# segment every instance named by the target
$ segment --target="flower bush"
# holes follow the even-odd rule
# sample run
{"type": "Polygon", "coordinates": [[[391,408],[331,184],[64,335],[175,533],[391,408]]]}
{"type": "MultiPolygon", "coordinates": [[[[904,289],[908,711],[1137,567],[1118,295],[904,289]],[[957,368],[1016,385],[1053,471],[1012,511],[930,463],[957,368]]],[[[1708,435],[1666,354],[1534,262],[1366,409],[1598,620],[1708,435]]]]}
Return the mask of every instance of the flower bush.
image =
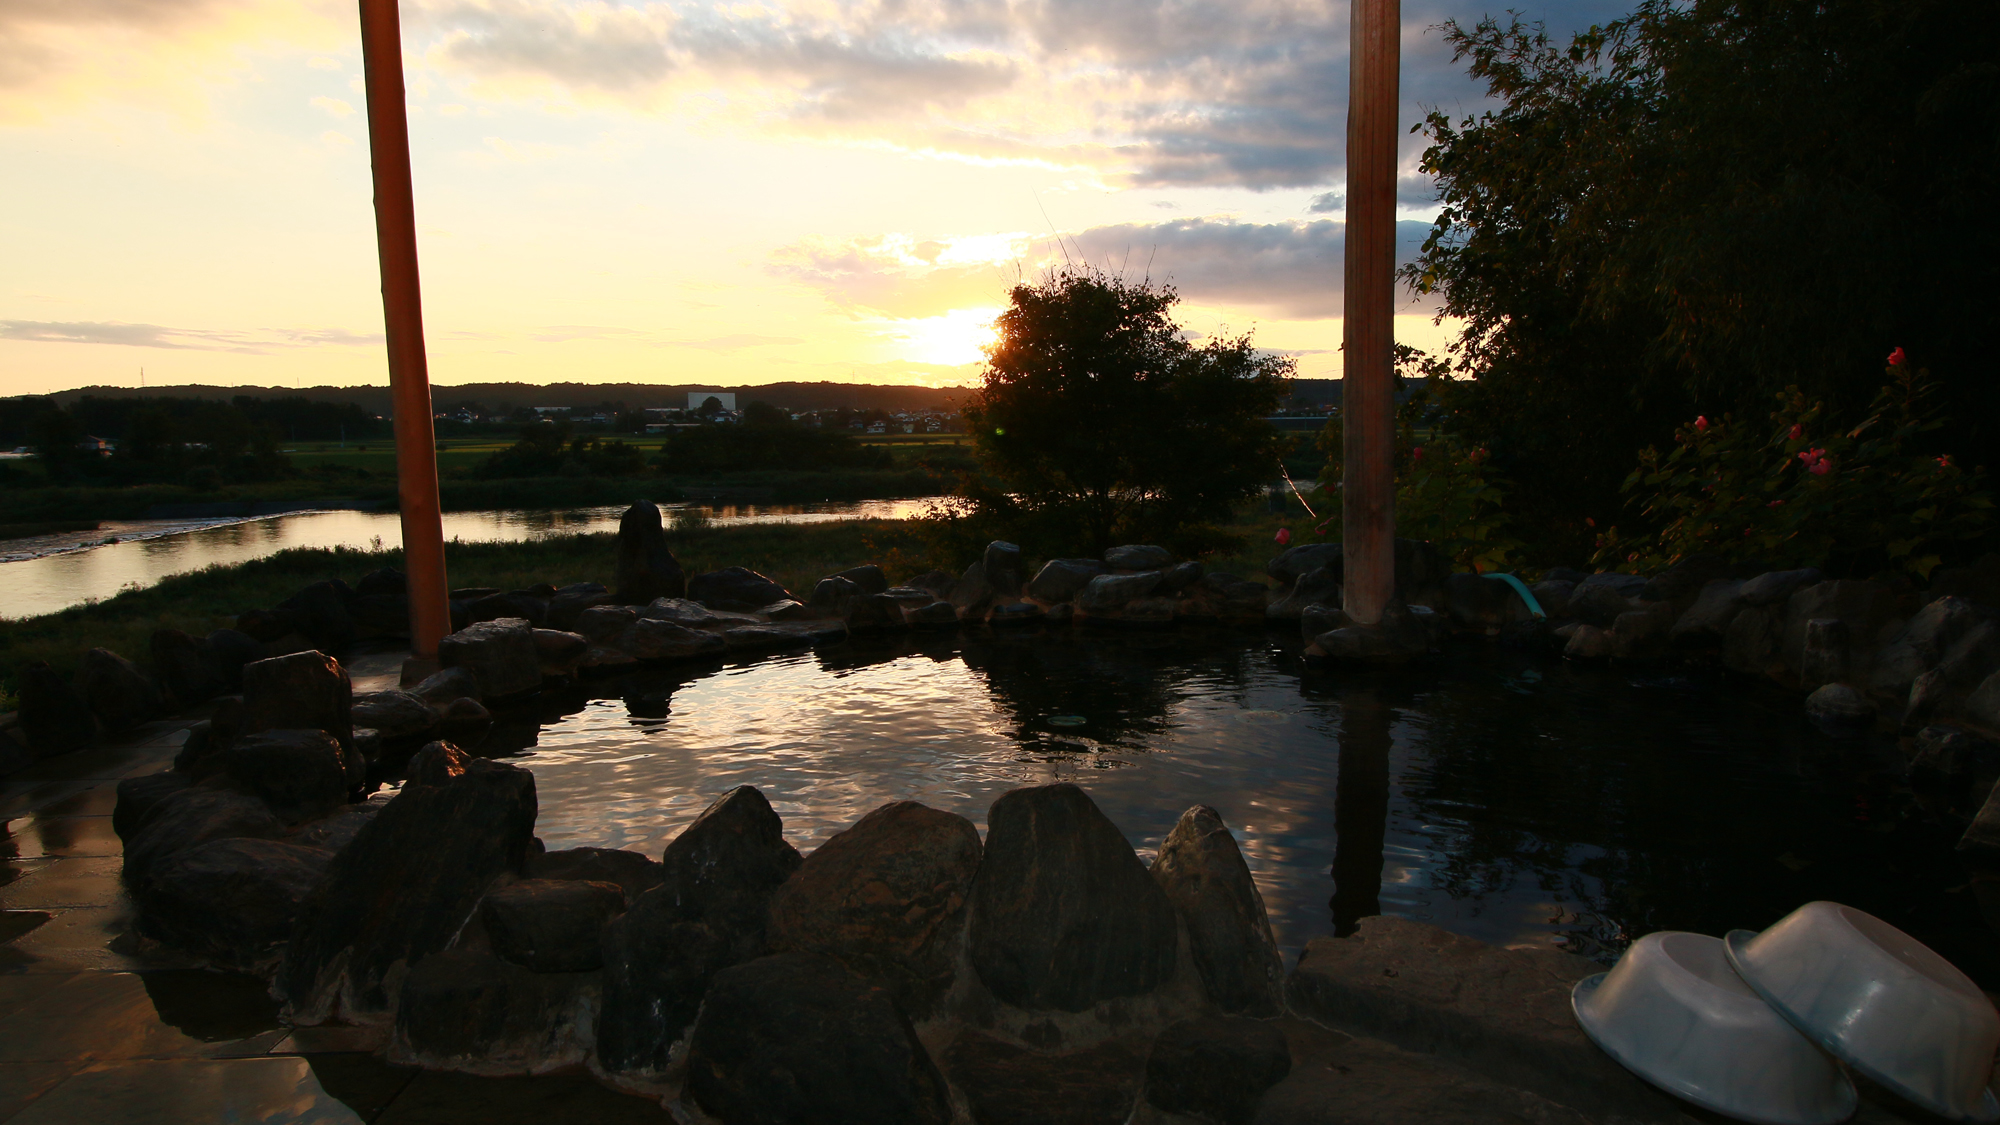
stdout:
{"type": "Polygon", "coordinates": [[[1658,570],[1697,550],[1752,564],[1785,567],[1816,566],[1837,574],[1865,575],[1898,568],[1925,579],[1944,557],[1987,536],[1993,504],[1981,468],[1967,473],[1948,456],[1920,451],[1922,436],[1942,427],[1930,374],[1910,365],[1900,347],[1888,357],[1887,381],[1858,425],[1838,427],[1821,402],[1809,400],[1793,386],[1779,395],[1767,427],[1725,415],[1720,420],[1701,417],[1676,432],[1676,447],[1664,456],[1649,446],[1624,484],[1649,532],[1625,538],[1615,526],[1598,537],[1594,564],[1615,569],[1658,570]]]}

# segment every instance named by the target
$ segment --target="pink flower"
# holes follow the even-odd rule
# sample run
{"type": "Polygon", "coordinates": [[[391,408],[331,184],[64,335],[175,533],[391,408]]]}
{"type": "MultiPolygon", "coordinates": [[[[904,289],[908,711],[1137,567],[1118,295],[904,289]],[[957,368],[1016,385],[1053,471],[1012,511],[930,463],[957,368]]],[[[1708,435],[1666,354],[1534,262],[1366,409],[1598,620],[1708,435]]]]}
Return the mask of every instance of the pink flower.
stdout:
{"type": "Polygon", "coordinates": [[[1795,424],[1790,427],[1789,440],[1799,440],[1803,434],[1802,424],[1795,424]]]}
{"type": "Polygon", "coordinates": [[[1275,535],[1275,542],[1281,546],[1288,545],[1291,540],[1292,536],[1291,532],[1289,528],[1280,528],[1275,535]]]}
{"type": "Polygon", "coordinates": [[[1705,431],[1709,426],[1709,422],[1705,416],[1698,416],[1695,421],[1694,426],[1697,431],[1705,431]]]}
{"type": "Polygon", "coordinates": [[[1887,358],[1888,365],[1893,366],[1901,366],[1907,361],[1903,347],[1896,347],[1887,358]]]}
{"type": "Polygon", "coordinates": [[[1413,448],[1412,453],[1412,461],[1421,461],[1423,454],[1423,447],[1418,446],[1413,448]]]}
{"type": "Polygon", "coordinates": [[[1822,460],[1812,464],[1809,471],[1816,475],[1824,475],[1829,472],[1831,467],[1829,462],[1822,460]]]}
{"type": "Polygon", "coordinates": [[[1779,500],[1775,500],[1767,503],[1767,508],[1775,508],[1783,505],[1785,501],[1779,500]]]}
{"type": "Polygon", "coordinates": [[[1950,455],[1943,455],[1936,458],[1937,464],[1942,468],[1948,468],[1952,467],[1952,463],[1950,455]]]}

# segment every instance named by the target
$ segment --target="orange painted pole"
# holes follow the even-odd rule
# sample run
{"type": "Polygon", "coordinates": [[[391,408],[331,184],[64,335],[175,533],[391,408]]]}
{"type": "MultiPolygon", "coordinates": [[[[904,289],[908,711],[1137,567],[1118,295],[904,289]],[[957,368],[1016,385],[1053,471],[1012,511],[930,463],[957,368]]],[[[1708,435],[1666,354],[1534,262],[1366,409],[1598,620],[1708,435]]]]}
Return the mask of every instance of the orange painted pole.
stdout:
{"type": "Polygon", "coordinates": [[[1394,593],[1394,236],[1400,53],[1400,0],[1352,0],[1344,278],[1343,481],[1343,610],[1359,624],[1377,624],[1394,593]]]}
{"type": "Polygon", "coordinates": [[[400,510],[408,591],[412,655],[434,659],[440,639],[449,632],[448,588],[445,571],[432,409],[423,331],[410,158],[397,0],[359,0],[379,254],[397,458],[400,510]]]}

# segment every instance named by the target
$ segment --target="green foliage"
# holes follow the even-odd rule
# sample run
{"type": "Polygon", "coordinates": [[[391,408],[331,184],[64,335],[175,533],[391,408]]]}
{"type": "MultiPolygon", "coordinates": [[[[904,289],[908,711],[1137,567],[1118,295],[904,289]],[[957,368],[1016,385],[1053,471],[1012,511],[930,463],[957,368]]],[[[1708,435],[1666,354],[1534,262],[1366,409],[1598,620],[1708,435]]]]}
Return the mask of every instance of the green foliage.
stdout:
{"type": "Polygon", "coordinates": [[[1779,395],[1768,424],[1701,417],[1676,432],[1676,446],[1665,457],[1649,446],[1625,484],[1650,532],[1627,538],[1614,526],[1598,539],[1597,565],[1651,571],[1697,551],[1760,565],[1787,567],[1815,566],[1839,574],[1866,575],[1897,568],[1924,579],[1946,556],[1977,542],[1988,532],[1993,503],[1981,468],[1963,469],[1949,456],[1917,451],[1921,437],[1942,427],[1935,388],[1927,372],[1896,362],[1865,418],[1851,429],[1840,428],[1826,405],[1791,387],[1779,395]]]}
{"type": "MultiPolygon", "coordinates": [[[[1493,465],[1489,450],[1457,433],[1461,415],[1448,406],[1458,385],[1442,378],[1435,362],[1418,350],[1399,344],[1398,355],[1401,366],[1427,371],[1432,377],[1397,401],[1395,455],[1397,536],[1430,542],[1460,567],[1477,572],[1505,569],[1515,562],[1523,543],[1514,535],[1508,500],[1511,488],[1493,465]]],[[[1344,464],[1344,427],[1339,413],[1330,417],[1318,443],[1327,460],[1319,479],[1328,502],[1319,512],[1318,532],[1336,540],[1341,536],[1340,488],[1344,464]]]]}
{"type": "Polygon", "coordinates": [[[1437,178],[1443,208],[1421,255],[1402,275],[1418,290],[1442,295],[1442,314],[1464,320],[1455,359],[1478,380],[1463,397],[1464,436],[1487,445],[1519,486],[1512,501],[1538,552],[1571,561],[1589,539],[1586,520],[1616,513],[1619,482],[1639,447],[1661,443],[1693,413],[1749,412],[1788,384],[1844,415],[1861,413],[1876,384],[1868,357],[1899,341],[1922,341],[1923,361],[1946,376],[1947,427],[1933,439],[1970,456],[2000,444],[2000,379],[1993,378],[2000,244],[1986,211],[2000,188],[2000,134],[1991,111],[2000,93],[1989,45],[2000,35],[2000,5],[1974,0],[1642,0],[1630,16],[1560,43],[1518,18],[1446,25],[1446,39],[1500,106],[1474,118],[1431,113],[1423,169],[1437,178]]]}
{"type": "Polygon", "coordinates": [[[716,423],[679,431],[670,436],[654,462],[663,472],[682,474],[758,470],[886,469],[893,463],[888,452],[862,443],[844,433],[800,426],[786,413],[758,401],[746,407],[742,424],[716,423]]]}
{"type": "Polygon", "coordinates": [[[975,438],[981,473],[962,477],[960,521],[1030,544],[1036,552],[1094,554],[1123,542],[1154,542],[1190,553],[1215,547],[1227,536],[1216,529],[1243,500],[1260,491],[1279,464],[1279,438],[1262,417],[1274,411],[1295,365],[1292,360],[1255,351],[1247,334],[1190,344],[1170,315],[1179,298],[1171,287],[1076,267],[1013,289],[979,388],[964,412],[975,438]]]}
{"type": "Polygon", "coordinates": [[[568,420],[533,423],[523,428],[515,445],[490,455],[474,472],[482,480],[551,476],[588,477],[630,477],[645,472],[645,457],[639,449],[617,440],[604,441],[595,437],[573,436],[568,420]]]}

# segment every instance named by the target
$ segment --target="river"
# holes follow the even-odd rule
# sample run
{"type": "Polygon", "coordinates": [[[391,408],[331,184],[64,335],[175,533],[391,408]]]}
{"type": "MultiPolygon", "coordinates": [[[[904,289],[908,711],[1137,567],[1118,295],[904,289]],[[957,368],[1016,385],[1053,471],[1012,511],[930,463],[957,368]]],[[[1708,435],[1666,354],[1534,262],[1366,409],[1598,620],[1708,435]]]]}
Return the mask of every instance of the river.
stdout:
{"type": "MultiPolygon", "coordinates": [[[[165,577],[211,566],[237,564],[298,547],[377,549],[401,546],[400,518],[395,512],[319,511],[237,520],[174,520],[104,521],[97,530],[0,541],[0,617],[33,617],[153,585],[165,577]]],[[[550,535],[615,531],[623,506],[564,510],[507,510],[445,513],[443,520],[445,538],[468,542],[535,539],[550,535]]],[[[684,508],[702,511],[718,526],[761,523],[809,523],[862,518],[907,518],[921,513],[930,499],[911,499],[731,506],[672,505],[667,517],[684,508]]]]}

